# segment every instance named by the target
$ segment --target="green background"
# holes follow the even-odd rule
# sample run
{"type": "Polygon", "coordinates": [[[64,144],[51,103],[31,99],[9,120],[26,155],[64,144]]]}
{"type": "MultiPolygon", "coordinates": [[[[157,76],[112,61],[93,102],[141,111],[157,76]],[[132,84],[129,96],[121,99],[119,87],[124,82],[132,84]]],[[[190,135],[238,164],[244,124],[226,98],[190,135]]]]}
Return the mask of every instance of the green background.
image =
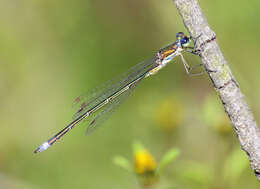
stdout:
{"type": "MultiPolygon", "coordinates": [[[[50,149],[37,155],[33,154],[33,150],[70,122],[74,111],[71,107],[74,98],[96,86],[119,75],[137,63],[152,57],[157,50],[174,41],[176,33],[180,31],[187,32],[172,1],[141,0],[99,0],[51,0],[0,0],[0,7],[0,165],[0,188],[17,189],[41,188],[45,189],[94,188],[139,188],[134,174],[128,172],[113,164],[112,160],[115,155],[126,156],[132,163],[132,142],[137,139],[142,142],[158,161],[169,148],[175,147],[182,151],[180,155],[166,170],[156,188],[171,188],[194,189],[198,188],[230,189],[259,188],[259,184],[251,169],[245,153],[241,151],[237,138],[231,127],[207,74],[199,77],[187,77],[179,57],[157,74],[143,81],[134,93],[102,127],[88,137],[84,135],[87,124],[83,124],[73,130],[50,149]]],[[[251,107],[257,122],[260,123],[260,98],[260,68],[259,64],[260,56],[259,18],[260,0],[244,1],[228,1],[224,0],[212,1],[201,0],[200,5],[212,29],[216,32],[219,45],[251,107]]],[[[193,65],[200,64],[200,58],[185,53],[186,61],[193,65]]]]}

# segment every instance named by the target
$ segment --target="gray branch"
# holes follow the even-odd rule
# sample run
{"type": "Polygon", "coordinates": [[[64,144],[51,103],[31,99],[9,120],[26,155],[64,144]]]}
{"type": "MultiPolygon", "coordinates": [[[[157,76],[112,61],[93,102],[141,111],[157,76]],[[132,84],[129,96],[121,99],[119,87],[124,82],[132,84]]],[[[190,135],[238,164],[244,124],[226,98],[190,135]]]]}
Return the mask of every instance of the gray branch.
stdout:
{"type": "Polygon", "coordinates": [[[223,104],[225,111],[229,117],[237,135],[242,148],[248,156],[251,164],[251,167],[260,182],[260,132],[256,122],[244,96],[240,90],[238,83],[232,74],[227,62],[222,54],[216,39],[216,35],[210,27],[197,1],[198,0],[173,0],[183,20],[183,21],[191,36],[196,37],[200,36],[196,42],[196,46],[201,49],[201,56],[202,62],[218,94],[223,104]]]}

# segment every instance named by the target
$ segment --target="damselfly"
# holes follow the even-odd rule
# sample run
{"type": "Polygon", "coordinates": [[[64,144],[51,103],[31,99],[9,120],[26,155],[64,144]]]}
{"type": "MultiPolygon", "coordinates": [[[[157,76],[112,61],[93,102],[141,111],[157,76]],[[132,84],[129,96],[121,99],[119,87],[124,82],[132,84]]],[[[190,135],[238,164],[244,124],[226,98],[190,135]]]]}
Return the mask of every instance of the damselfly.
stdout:
{"type": "Polygon", "coordinates": [[[94,130],[107,116],[110,113],[118,106],[120,102],[127,97],[140,82],[145,78],[155,74],[161,69],[176,56],[180,56],[185,69],[187,74],[190,74],[191,67],[187,64],[181,52],[184,51],[192,53],[197,54],[193,47],[188,46],[191,41],[190,37],[185,36],[183,32],[176,33],[177,40],[173,43],[164,48],[160,49],[156,54],[155,57],[139,64],[132,68],[124,78],[118,82],[111,85],[105,86],[105,90],[92,93],[89,98],[87,102],[85,102],[85,98],[81,97],[76,98],[75,103],[80,105],[76,113],[75,112],[74,120],[67,126],[50,139],[38,147],[34,152],[35,153],[41,152],[45,150],[55,143],[59,139],[74,127],[94,113],[100,110],[98,113],[90,123],[87,129],[88,133],[94,130]]]}

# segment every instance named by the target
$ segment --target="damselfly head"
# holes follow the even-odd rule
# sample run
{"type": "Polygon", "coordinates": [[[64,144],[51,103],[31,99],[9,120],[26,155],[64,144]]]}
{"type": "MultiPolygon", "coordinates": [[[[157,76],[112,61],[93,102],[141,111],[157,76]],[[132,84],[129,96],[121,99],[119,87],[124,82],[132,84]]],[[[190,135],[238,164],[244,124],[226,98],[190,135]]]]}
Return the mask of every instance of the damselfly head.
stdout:
{"type": "Polygon", "coordinates": [[[176,35],[177,40],[180,42],[181,46],[183,46],[184,47],[189,45],[190,41],[190,39],[186,36],[185,36],[183,32],[178,32],[176,35]]]}
{"type": "Polygon", "coordinates": [[[176,39],[179,40],[180,40],[185,36],[183,32],[178,32],[176,35],[176,39]]]}

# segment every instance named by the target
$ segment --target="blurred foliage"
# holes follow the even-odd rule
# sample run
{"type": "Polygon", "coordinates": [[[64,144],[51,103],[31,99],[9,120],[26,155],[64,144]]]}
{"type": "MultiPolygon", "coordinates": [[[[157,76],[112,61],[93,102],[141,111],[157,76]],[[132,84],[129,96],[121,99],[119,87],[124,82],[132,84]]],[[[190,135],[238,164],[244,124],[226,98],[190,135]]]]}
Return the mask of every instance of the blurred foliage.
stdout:
{"type": "Polygon", "coordinates": [[[179,171],[179,173],[176,178],[176,179],[184,185],[191,186],[191,188],[211,188],[211,186],[214,176],[213,171],[210,166],[196,162],[186,161],[184,161],[181,170],[177,170],[179,171]]]}
{"type": "Polygon", "coordinates": [[[241,149],[239,148],[235,149],[234,149],[232,153],[228,156],[224,163],[223,170],[223,175],[225,182],[230,183],[228,184],[234,187],[238,187],[237,184],[238,182],[242,177],[243,172],[247,170],[246,169],[248,166],[248,159],[246,155],[241,153],[241,149]]]}
{"type": "Polygon", "coordinates": [[[232,127],[227,115],[225,112],[220,100],[218,99],[217,99],[216,95],[210,94],[209,95],[205,100],[203,106],[202,112],[201,114],[206,124],[208,125],[218,133],[223,136],[229,135],[232,131],[232,127]]]}
{"type": "Polygon", "coordinates": [[[167,132],[171,132],[177,128],[183,123],[184,119],[184,105],[180,103],[182,102],[180,98],[175,97],[171,97],[167,98],[166,96],[160,103],[156,109],[155,119],[156,123],[159,127],[167,132]]]}
{"type": "MultiPolygon", "coordinates": [[[[71,102],[79,95],[104,82],[113,78],[139,62],[148,59],[160,48],[174,41],[176,33],[180,31],[187,33],[180,17],[172,1],[139,0],[113,0],[109,1],[79,0],[74,1],[64,0],[42,1],[25,0],[17,1],[1,0],[0,5],[0,22],[1,26],[0,39],[0,113],[1,117],[0,138],[0,185],[3,189],[40,188],[56,189],[83,188],[137,188],[134,176],[117,168],[110,161],[117,154],[126,154],[127,158],[132,156],[128,148],[135,137],[143,142],[153,153],[166,160],[173,157],[174,153],[164,158],[165,152],[175,146],[182,152],[174,164],[168,164],[157,188],[180,188],[184,189],[219,188],[232,189],[259,188],[259,184],[255,177],[244,152],[240,150],[238,141],[207,75],[188,78],[178,57],[157,74],[143,81],[132,96],[102,127],[88,137],[84,137],[85,123],[75,128],[69,134],[47,151],[36,156],[32,153],[36,147],[70,122],[72,113],[71,102]]],[[[259,122],[260,106],[259,96],[260,92],[259,35],[259,0],[233,2],[224,0],[212,1],[201,0],[200,5],[208,21],[216,33],[219,44],[255,115],[257,123],[259,122]]],[[[200,58],[186,53],[185,57],[188,63],[195,65],[200,64],[200,58]]],[[[125,160],[118,158],[117,164],[124,164],[125,160]]]]}

